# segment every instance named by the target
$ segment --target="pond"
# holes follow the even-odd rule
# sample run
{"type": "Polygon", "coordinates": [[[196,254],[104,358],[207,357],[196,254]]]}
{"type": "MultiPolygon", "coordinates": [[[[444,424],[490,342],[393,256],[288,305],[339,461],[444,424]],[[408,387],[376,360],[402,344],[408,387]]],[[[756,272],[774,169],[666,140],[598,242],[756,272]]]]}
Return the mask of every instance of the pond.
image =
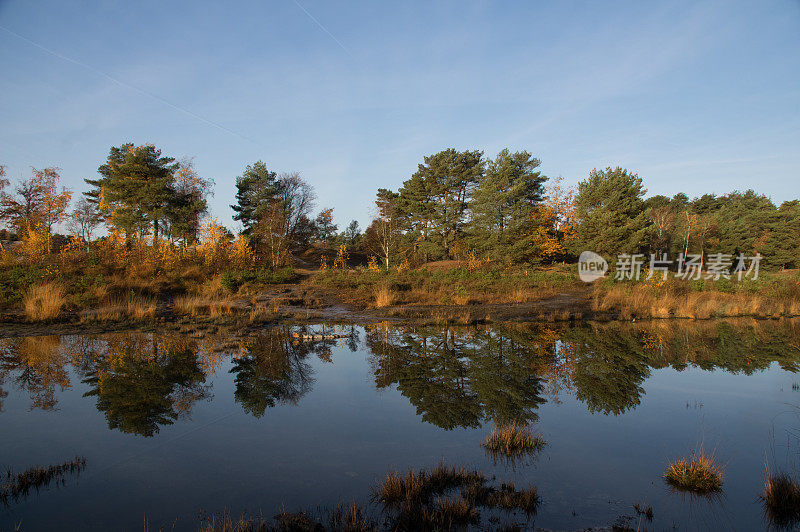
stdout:
{"type": "Polygon", "coordinates": [[[793,473],[797,467],[800,420],[800,324],[792,321],[660,322],[649,324],[512,324],[471,327],[401,327],[385,324],[359,326],[291,325],[239,335],[134,332],[0,339],[0,470],[17,473],[82,457],[86,462],[22,492],[9,493],[0,504],[0,529],[116,529],[120,530],[195,529],[206,516],[261,512],[269,518],[281,511],[312,510],[355,500],[383,523],[387,518],[371,494],[389,472],[433,467],[440,463],[480,470],[490,479],[535,487],[541,500],[536,513],[485,511],[480,526],[514,525],[569,530],[616,525],[654,529],[764,529],[770,525],[760,499],[766,463],[793,473]],[[724,467],[722,492],[708,498],[673,490],[663,479],[667,464],[702,447],[724,467]],[[482,444],[494,424],[526,424],[547,443],[541,450],[511,462],[486,453],[482,444]],[[634,504],[653,509],[653,521],[634,511],[634,504]]]}

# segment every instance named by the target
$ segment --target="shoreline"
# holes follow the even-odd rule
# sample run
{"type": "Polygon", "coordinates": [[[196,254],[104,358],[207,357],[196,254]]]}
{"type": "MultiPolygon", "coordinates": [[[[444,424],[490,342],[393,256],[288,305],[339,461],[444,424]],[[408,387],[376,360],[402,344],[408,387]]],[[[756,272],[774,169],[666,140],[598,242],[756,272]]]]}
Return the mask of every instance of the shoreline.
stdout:
{"type": "MultiPolygon", "coordinates": [[[[225,315],[215,316],[206,313],[186,314],[175,312],[171,301],[160,302],[154,317],[141,319],[124,318],[113,320],[97,320],[90,317],[94,309],[64,311],[54,320],[33,321],[26,319],[22,310],[6,311],[0,318],[0,338],[29,336],[77,334],[100,334],[108,332],[170,330],[191,333],[208,330],[238,332],[251,331],[284,324],[317,324],[321,323],[355,325],[384,322],[403,326],[459,325],[463,326],[506,322],[519,323],[573,323],[610,322],[629,323],[633,322],[706,321],[738,319],[773,320],[800,318],[795,314],[774,316],[757,314],[715,315],[706,317],[658,316],[629,316],[625,309],[593,310],[592,289],[588,288],[568,290],[534,301],[519,303],[473,303],[462,305],[399,304],[377,308],[361,307],[341,302],[333,292],[317,291],[314,295],[320,303],[309,306],[301,303],[309,298],[285,297],[290,288],[280,287],[259,293],[252,303],[245,299],[233,299],[234,310],[225,315]],[[253,320],[253,310],[266,308],[277,299],[291,300],[295,303],[259,315],[253,320]]],[[[296,289],[302,285],[291,285],[296,289]]]]}

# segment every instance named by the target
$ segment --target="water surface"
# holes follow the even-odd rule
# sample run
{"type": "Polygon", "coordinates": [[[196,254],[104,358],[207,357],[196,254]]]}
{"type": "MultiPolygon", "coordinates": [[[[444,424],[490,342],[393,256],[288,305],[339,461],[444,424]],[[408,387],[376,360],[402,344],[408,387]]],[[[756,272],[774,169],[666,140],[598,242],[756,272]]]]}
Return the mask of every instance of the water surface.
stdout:
{"type": "Polygon", "coordinates": [[[740,322],[661,322],[651,325],[512,325],[471,328],[442,327],[408,328],[374,325],[362,327],[286,326],[235,338],[146,332],[0,339],[0,468],[17,472],[83,455],[88,463],[84,471],[0,506],[0,529],[105,529],[138,530],[143,526],[194,529],[202,516],[229,510],[232,514],[307,509],[355,500],[380,513],[370,502],[371,488],[391,470],[430,467],[440,462],[481,469],[487,476],[536,486],[543,501],[536,516],[502,515],[501,522],[566,530],[622,524],[650,529],[763,529],[769,526],[758,498],[766,459],[791,471],[796,466],[800,367],[800,323],[740,322]],[[668,461],[687,455],[701,444],[726,466],[722,494],[709,500],[672,491],[661,479],[668,461]],[[494,423],[526,422],[548,442],[543,452],[511,465],[488,456],[481,445],[494,423]],[[632,504],[652,505],[655,521],[640,523],[632,504]],[[335,339],[315,339],[315,334],[336,335],[335,339]]]}

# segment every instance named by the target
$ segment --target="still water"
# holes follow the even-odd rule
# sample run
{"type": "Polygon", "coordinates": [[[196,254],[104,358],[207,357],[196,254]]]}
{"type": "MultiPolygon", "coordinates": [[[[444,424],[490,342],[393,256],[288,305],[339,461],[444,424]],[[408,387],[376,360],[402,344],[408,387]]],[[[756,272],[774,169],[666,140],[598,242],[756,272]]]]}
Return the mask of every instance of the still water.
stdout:
{"type": "Polygon", "coordinates": [[[619,524],[648,530],[681,529],[763,530],[769,526],[759,499],[765,461],[791,472],[797,470],[800,429],[800,323],[739,321],[562,326],[550,324],[500,325],[479,328],[308,325],[273,328],[237,337],[138,332],[0,339],[0,470],[18,472],[85,456],[84,470],[0,504],[0,529],[42,530],[53,529],[142,530],[196,528],[202,517],[224,512],[273,514],[356,501],[380,516],[380,509],[370,502],[371,490],[389,471],[446,464],[480,469],[489,477],[537,487],[542,502],[535,517],[510,514],[483,526],[505,524],[571,530],[619,524]],[[674,492],[662,479],[668,461],[688,455],[700,445],[724,466],[723,493],[710,499],[674,492]],[[496,462],[481,446],[494,423],[526,422],[548,442],[541,452],[516,463],[496,462]],[[633,504],[653,507],[652,523],[636,515],[633,504]]]}

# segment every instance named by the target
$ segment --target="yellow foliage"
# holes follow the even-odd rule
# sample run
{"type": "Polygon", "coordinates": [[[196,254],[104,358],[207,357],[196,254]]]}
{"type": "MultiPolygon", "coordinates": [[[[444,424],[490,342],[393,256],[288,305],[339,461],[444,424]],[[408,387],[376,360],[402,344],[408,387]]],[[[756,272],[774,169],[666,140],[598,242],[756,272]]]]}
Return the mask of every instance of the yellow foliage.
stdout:
{"type": "Polygon", "coordinates": [[[24,258],[31,262],[41,262],[47,253],[48,247],[49,235],[40,224],[36,226],[28,228],[23,236],[21,243],[20,251],[24,258]]]}
{"type": "Polygon", "coordinates": [[[339,248],[335,259],[333,265],[333,269],[345,269],[349,256],[346,248],[346,244],[342,243],[339,248]]]}
{"type": "Polygon", "coordinates": [[[254,257],[246,237],[242,235],[238,235],[230,246],[230,251],[229,256],[232,263],[238,268],[244,269],[253,265],[254,257]]]}
{"type": "Polygon", "coordinates": [[[59,251],[59,258],[62,264],[65,263],[74,263],[83,259],[86,254],[86,248],[83,242],[82,242],[76,238],[72,237],[63,248],[59,251]]]}
{"type": "Polygon", "coordinates": [[[228,253],[230,246],[227,230],[213,218],[205,220],[199,230],[197,251],[202,261],[206,266],[210,266],[216,268],[220,268],[228,262],[228,253]]]}
{"type": "Polygon", "coordinates": [[[474,271],[480,268],[482,264],[481,258],[478,258],[474,250],[470,250],[468,255],[467,262],[467,269],[470,271],[474,271]]]}

